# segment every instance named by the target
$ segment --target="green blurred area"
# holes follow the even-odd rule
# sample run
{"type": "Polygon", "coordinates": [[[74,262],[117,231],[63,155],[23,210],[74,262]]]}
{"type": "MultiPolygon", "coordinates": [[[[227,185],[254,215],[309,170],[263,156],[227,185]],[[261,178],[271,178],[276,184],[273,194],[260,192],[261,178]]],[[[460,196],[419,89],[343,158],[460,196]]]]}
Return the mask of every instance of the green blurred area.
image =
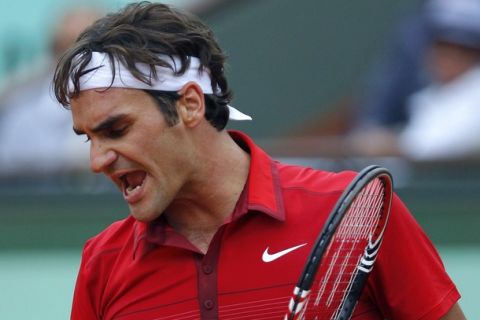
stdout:
{"type": "Polygon", "coordinates": [[[78,249],[87,238],[94,235],[114,221],[127,216],[128,212],[119,195],[107,194],[94,195],[90,194],[80,194],[47,195],[33,194],[0,195],[0,249],[34,249],[49,248],[60,249],[71,248],[78,249]]]}
{"type": "MultiPolygon", "coordinates": [[[[92,195],[86,194],[50,195],[26,194],[24,195],[0,195],[0,249],[27,249],[50,248],[60,249],[79,248],[87,238],[97,233],[111,223],[127,216],[128,212],[120,197],[112,194],[92,195]]],[[[407,204],[414,215],[435,243],[440,244],[467,244],[480,244],[480,236],[478,231],[480,224],[480,200],[478,196],[478,191],[466,190],[458,193],[452,193],[447,190],[437,193],[427,191],[421,188],[401,188],[398,193],[407,204]]]]}
{"type": "MultiPolygon", "coordinates": [[[[66,179],[61,183],[54,179],[26,188],[27,183],[0,181],[0,249],[17,250],[25,250],[51,248],[56,249],[79,249],[86,239],[94,235],[111,223],[128,216],[128,209],[119,193],[107,181],[99,180],[77,182],[78,186],[72,185],[75,180],[66,179]]],[[[415,164],[407,169],[398,170],[391,164],[396,182],[396,191],[436,245],[480,245],[480,236],[478,230],[480,223],[480,164],[471,163],[427,164],[415,164]]],[[[372,163],[376,160],[366,160],[372,163]]]]}

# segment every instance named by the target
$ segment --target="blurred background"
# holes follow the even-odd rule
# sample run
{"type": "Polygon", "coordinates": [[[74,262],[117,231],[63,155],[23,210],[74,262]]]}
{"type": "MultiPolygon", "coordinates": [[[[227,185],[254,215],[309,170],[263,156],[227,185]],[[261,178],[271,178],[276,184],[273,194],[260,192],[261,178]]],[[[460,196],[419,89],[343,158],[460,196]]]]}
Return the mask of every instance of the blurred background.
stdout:
{"type": "MultiPolygon", "coordinates": [[[[227,71],[235,96],[233,105],[253,116],[255,121],[229,125],[252,135],[262,147],[279,160],[330,170],[357,169],[375,163],[386,166],[395,176],[396,190],[438,248],[447,269],[462,293],[461,305],[469,319],[480,318],[476,289],[480,284],[477,272],[480,267],[480,77],[480,0],[407,0],[396,2],[376,0],[323,2],[315,0],[172,0],[167,2],[197,13],[212,27],[230,58],[227,71]]],[[[88,172],[88,146],[71,132],[70,113],[55,103],[50,91],[51,77],[56,60],[82,29],[106,12],[120,8],[130,1],[110,0],[84,1],[46,0],[23,0],[0,3],[0,319],[68,319],[73,289],[83,243],[111,223],[128,215],[127,207],[112,185],[102,177],[88,172]]]]}

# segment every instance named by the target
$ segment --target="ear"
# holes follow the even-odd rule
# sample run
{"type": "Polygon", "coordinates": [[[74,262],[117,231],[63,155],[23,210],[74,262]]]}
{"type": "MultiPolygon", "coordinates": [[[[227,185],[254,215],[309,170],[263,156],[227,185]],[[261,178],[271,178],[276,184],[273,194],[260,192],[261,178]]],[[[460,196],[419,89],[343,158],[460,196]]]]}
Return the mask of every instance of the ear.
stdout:
{"type": "Polygon", "coordinates": [[[177,104],[177,110],[184,124],[188,127],[194,127],[198,125],[204,118],[205,112],[205,101],[204,97],[203,92],[197,83],[193,82],[189,82],[185,84],[179,92],[180,98],[177,104]]]}

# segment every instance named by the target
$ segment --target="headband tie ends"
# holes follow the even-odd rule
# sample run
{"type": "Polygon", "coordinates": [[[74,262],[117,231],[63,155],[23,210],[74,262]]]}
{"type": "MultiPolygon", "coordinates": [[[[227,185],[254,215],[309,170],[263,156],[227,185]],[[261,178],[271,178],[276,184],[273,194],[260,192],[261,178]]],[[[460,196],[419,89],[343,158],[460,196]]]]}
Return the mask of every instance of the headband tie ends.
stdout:
{"type": "Polygon", "coordinates": [[[229,105],[228,104],[229,114],[229,119],[232,120],[241,121],[248,120],[252,120],[252,117],[239,111],[239,110],[229,105]]]}
{"type": "MultiPolygon", "coordinates": [[[[213,94],[210,75],[208,69],[202,67],[199,59],[195,57],[189,57],[190,65],[182,75],[176,75],[172,69],[159,66],[155,66],[159,79],[151,79],[152,83],[149,85],[135,78],[131,73],[116,57],[110,65],[108,55],[102,52],[92,52],[91,60],[85,68],[85,70],[93,70],[81,76],[79,80],[80,86],[80,91],[91,89],[96,89],[114,87],[119,88],[142,89],[164,91],[178,91],[187,83],[192,81],[198,84],[204,94],[213,94]],[[115,77],[112,82],[112,64],[115,69],[115,77]]],[[[252,120],[252,117],[239,111],[238,109],[228,105],[229,113],[229,119],[241,121],[246,120],[252,120]]],[[[150,74],[150,66],[142,63],[136,63],[137,68],[146,75],[150,74]]],[[[176,57],[164,56],[160,57],[172,61],[174,68],[181,65],[180,59],[176,57]]],[[[73,88],[73,83],[70,83],[70,88],[73,88]]]]}

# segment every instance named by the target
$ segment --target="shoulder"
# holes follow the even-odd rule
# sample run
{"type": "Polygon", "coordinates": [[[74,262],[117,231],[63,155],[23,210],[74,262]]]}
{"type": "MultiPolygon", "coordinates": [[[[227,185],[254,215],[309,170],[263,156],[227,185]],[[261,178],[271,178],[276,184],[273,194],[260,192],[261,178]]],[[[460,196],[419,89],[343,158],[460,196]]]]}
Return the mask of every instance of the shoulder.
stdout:
{"type": "Polygon", "coordinates": [[[280,186],[282,195],[283,202],[286,214],[290,219],[294,219],[298,218],[301,223],[312,223],[319,224],[317,229],[321,227],[339,198],[346,188],[356,175],[356,172],[352,171],[333,172],[314,169],[313,168],[290,165],[278,164],[280,186]]]}
{"type": "Polygon", "coordinates": [[[133,238],[135,227],[135,219],[130,216],[127,218],[114,222],[100,233],[86,241],[83,251],[83,262],[86,267],[90,265],[101,257],[108,256],[116,256],[120,250],[124,247],[127,242],[133,238]]]}
{"type": "Polygon", "coordinates": [[[278,163],[277,165],[283,190],[284,189],[302,189],[313,192],[332,193],[342,192],[353,179],[356,175],[356,172],[352,171],[333,172],[315,169],[308,167],[278,163]]]}

